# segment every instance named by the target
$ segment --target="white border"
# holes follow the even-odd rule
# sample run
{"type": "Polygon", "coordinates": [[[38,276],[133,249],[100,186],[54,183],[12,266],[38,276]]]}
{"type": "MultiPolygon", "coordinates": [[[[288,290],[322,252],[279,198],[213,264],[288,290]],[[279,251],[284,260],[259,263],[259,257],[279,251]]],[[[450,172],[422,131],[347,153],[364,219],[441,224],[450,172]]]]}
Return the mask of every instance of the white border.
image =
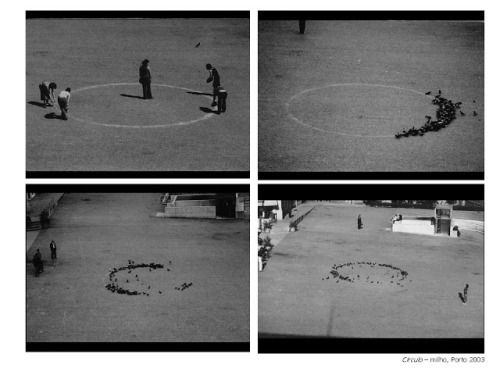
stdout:
{"type": "MultiPolygon", "coordinates": [[[[143,2],[124,0],[119,2],[106,0],[68,1],[55,0],[48,2],[28,1],[7,2],[3,6],[3,20],[1,24],[3,88],[2,93],[3,113],[2,182],[3,212],[1,225],[3,236],[4,260],[2,270],[2,320],[4,324],[1,346],[3,372],[27,374],[140,374],[145,372],[195,374],[285,374],[289,375],[346,372],[357,374],[378,371],[391,374],[404,372],[409,375],[427,373],[460,375],[474,372],[495,373],[500,369],[495,354],[500,347],[500,316],[497,288],[497,266],[500,262],[499,247],[495,232],[500,225],[498,192],[500,188],[497,164],[500,157],[498,143],[500,132],[496,115],[497,89],[500,85],[498,69],[500,63],[497,37],[500,33],[500,11],[498,2],[482,0],[472,2],[461,0],[439,2],[427,0],[408,2],[380,0],[376,2],[368,1],[331,2],[315,0],[300,3],[271,0],[260,0],[235,2],[226,0],[169,2],[154,0],[143,2]],[[25,179],[26,151],[25,123],[26,89],[24,84],[25,70],[25,10],[57,10],[231,10],[251,10],[251,198],[254,208],[257,203],[257,10],[481,10],[486,10],[485,86],[486,170],[486,282],[486,364],[450,365],[414,365],[401,363],[401,355],[257,355],[256,335],[257,291],[256,264],[251,263],[251,354],[239,353],[232,354],[216,353],[64,353],[25,353],[25,334],[24,225],[25,186],[27,182],[54,183],[50,180],[30,180],[25,179]]],[[[179,183],[193,184],[214,183],[248,183],[246,179],[210,180],[194,179],[128,180],[62,180],[56,183],[142,184],[179,183]]],[[[373,183],[401,184],[400,181],[369,181],[373,183]]],[[[367,181],[338,181],[339,184],[362,183],[367,181]]],[[[469,181],[457,181],[452,183],[477,184],[469,181]]],[[[256,228],[256,221],[252,215],[251,227],[256,228]]],[[[408,183],[426,183],[426,181],[404,181],[408,183]]],[[[311,184],[325,184],[331,181],[319,181],[311,184]]],[[[432,183],[447,183],[450,181],[433,181],[432,183]]],[[[289,184],[297,181],[279,182],[289,184]]]]}

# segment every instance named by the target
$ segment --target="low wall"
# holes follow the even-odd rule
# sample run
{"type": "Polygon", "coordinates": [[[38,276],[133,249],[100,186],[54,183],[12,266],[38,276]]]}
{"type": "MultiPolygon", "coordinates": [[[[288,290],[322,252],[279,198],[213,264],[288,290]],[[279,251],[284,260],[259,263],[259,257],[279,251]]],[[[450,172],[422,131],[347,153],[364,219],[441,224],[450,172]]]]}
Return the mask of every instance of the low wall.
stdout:
{"type": "Polygon", "coordinates": [[[484,222],[482,221],[471,220],[459,219],[452,219],[452,227],[457,224],[461,231],[464,230],[474,231],[485,234],[484,233],[484,222]]]}
{"type": "Polygon", "coordinates": [[[403,221],[397,221],[393,223],[392,228],[392,232],[408,233],[430,235],[434,235],[435,228],[431,223],[431,221],[421,220],[415,220],[407,219],[409,220],[404,219],[403,221]]]}
{"type": "Polygon", "coordinates": [[[176,200],[174,204],[174,207],[182,207],[201,206],[216,206],[216,200],[214,199],[210,199],[208,200],[176,200]]]}
{"type": "Polygon", "coordinates": [[[160,217],[168,217],[191,218],[216,218],[216,206],[189,206],[187,207],[166,207],[164,213],[159,213],[155,216],[160,217]]]}

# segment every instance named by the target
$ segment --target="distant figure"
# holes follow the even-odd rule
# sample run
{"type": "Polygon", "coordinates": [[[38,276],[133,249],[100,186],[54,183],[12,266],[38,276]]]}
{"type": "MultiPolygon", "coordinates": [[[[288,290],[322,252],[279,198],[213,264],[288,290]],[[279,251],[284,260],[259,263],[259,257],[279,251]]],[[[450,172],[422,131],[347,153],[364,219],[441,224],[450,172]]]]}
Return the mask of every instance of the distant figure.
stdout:
{"type": "Polygon", "coordinates": [[[467,303],[467,295],[469,286],[467,283],[464,289],[464,293],[463,295],[464,301],[464,303],[467,303]]]}
{"type": "Polygon", "coordinates": [[[145,59],[142,63],[142,64],[139,71],[140,76],[140,80],[138,81],[142,84],[143,90],[143,98],[144,100],[149,99],[153,99],[151,89],[151,74],[149,66],[149,60],[145,59]]]}
{"type": "Polygon", "coordinates": [[[50,246],[51,254],[51,259],[57,259],[57,255],[56,250],[57,252],[57,247],[54,241],[55,240],[52,240],[49,246],[50,246]]]}
{"type": "Polygon", "coordinates": [[[43,273],[43,265],[42,256],[39,249],[38,248],[33,258],[33,262],[35,269],[35,275],[37,278],[42,271],[43,273]]]}
{"type": "Polygon", "coordinates": [[[216,69],[210,64],[206,64],[206,68],[209,72],[210,75],[206,82],[208,83],[213,82],[213,99],[212,106],[216,106],[217,104],[217,88],[221,86],[220,81],[220,77],[216,69]]]}
{"type": "Polygon", "coordinates": [[[227,97],[228,95],[226,90],[221,86],[219,86],[218,88],[217,86],[218,108],[218,113],[225,112],[226,112],[226,103],[227,97]]]}
{"type": "Polygon", "coordinates": [[[57,87],[56,83],[46,81],[39,85],[40,93],[40,100],[42,100],[44,108],[48,105],[52,105],[56,103],[55,102],[54,91],[57,87]]]}
{"type": "Polygon", "coordinates": [[[456,225],[452,228],[454,229],[452,230],[457,232],[457,237],[460,237],[461,233],[460,233],[458,225],[456,225]]]}
{"type": "Polygon", "coordinates": [[[299,28],[300,34],[304,34],[305,32],[306,20],[304,19],[300,19],[299,22],[299,28]]]}
{"type": "Polygon", "coordinates": [[[71,90],[69,87],[65,90],[60,92],[58,96],[58,103],[61,110],[61,117],[63,120],[67,120],[67,113],[69,109],[69,102],[71,94],[70,95],[71,90]]]}
{"type": "Polygon", "coordinates": [[[363,225],[361,215],[359,215],[358,218],[358,230],[363,228],[363,225]]]}

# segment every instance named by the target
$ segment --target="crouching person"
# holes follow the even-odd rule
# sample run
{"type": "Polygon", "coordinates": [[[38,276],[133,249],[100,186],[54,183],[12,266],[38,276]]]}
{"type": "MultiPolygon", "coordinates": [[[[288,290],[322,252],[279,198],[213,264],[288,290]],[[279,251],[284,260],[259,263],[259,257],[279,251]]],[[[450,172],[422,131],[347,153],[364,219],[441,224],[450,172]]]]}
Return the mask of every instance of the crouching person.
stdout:
{"type": "Polygon", "coordinates": [[[58,96],[58,103],[61,110],[61,117],[63,120],[67,120],[67,114],[69,107],[69,102],[71,94],[70,95],[71,90],[69,87],[65,90],[60,92],[58,96]]]}
{"type": "Polygon", "coordinates": [[[46,107],[47,105],[51,105],[55,104],[54,91],[57,87],[56,83],[47,81],[43,81],[39,86],[40,94],[40,99],[43,103],[43,107],[46,107]]]}

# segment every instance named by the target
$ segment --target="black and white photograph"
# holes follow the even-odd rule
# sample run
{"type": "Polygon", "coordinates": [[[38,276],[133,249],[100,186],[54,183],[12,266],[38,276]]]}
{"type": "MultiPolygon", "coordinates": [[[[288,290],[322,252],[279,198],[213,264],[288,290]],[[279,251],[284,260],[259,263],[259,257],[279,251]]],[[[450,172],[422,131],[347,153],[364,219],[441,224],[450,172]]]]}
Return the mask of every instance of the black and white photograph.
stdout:
{"type": "Polygon", "coordinates": [[[72,176],[79,173],[92,177],[132,174],[139,176],[184,176],[249,177],[250,153],[250,37],[249,12],[60,12],[26,11],[26,169],[28,174],[35,177],[72,176]]]}
{"type": "Polygon", "coordinates": [[[322,12],[282,11],[259,11],[258,29],[259,177],[266,179],[317,178],[339,179],[347,177],[394,178],[409,179],[422,176],[438,179],[445,178],[482,179],[484,175],[484,12],[464,12],[326,11],[322,12]]]}
{"type": "Polygon", "coordinates": [[[249,261],[249,186],[214,185],[202,186],[161,185],[153,186],[94,185],[64,186],[28,185],[26,195],[26,338],[28,351],[88,351],[146,350],[223,351],[249,351],[250,280],[249,261]]]}
{"type": "MultiPolygon", "coordinates": [[[[280,185],[273,185],[273,194],[266,194],[266,187],[260,188],[258,205],[259,221],[258,251],[259,259],[259,352],[316,352],[356,353],[409,352],[414,349],[432,352],[480,350],[484,337],[484,200],[259,200],[262,196],[279,198],[280,185]],[[365,339],[401,339],[386,344],[365,339]],[[448,347],[440,340],[437,349],[431,339],[448,339],[448,347]],[[459,339],[471,339],[460,347],[459,339]],[[415,342],[408,339],[424,339],[415,342]]],[[[315,194],[316,188],[310,187],[310,196],[323,198],[345,195],[348,189],[330,186],[315,194]]],[[[356,191],[386,192],[386,196],[400,196],[409,189],[403,185],[398,193],[394,187],[381,187],[358,186],[356,191]]],[[[441,186],[433,193],[434,186],[419,187],[426,195],[443,194],[458,195],[454,186],[441,186]]],[[[472,190],[483,199],[482,186],[477,185],[472,190]]],[[[292,194],[284,192],[286,198],[292,194]]]]}

